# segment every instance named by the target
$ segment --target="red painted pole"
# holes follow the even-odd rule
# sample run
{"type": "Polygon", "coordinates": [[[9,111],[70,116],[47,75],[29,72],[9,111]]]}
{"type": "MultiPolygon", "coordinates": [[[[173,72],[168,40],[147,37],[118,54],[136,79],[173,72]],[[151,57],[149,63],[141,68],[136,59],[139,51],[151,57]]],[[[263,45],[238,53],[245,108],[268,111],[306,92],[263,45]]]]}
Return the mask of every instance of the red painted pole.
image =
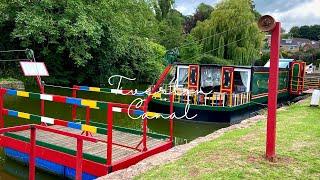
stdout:
{"type": "Polygon", "coordinates": [[[172,118],[173,114],[173,92],[171,92],[170,97],[170,140],[172,143],[173,139],[173,116],[172,118]]]}
{"type": "Polygon", "coordinates": [[[107,126],[108,124],[107,131],[107,166],[111,166],[112,162],[112,131],[113,127],[112,129],[113,117],[113,110],[112,112],[113,105],[110,103],[108,103],[107,108],[107,126]]]}
{"type": "Polygon", "coordinates": [[[273,30],[271,38],[270,64],[269,77],[268,90],[269,88],[268,95],[268,112],[267,127],[266,148],[266,158],[269,160],[273,160],[275,157],[275,152],[276,130],[276,116],[277,104],[278,84],[279,64],[279,60],[280,38],[280,34],[281,26],[280,22],[277,22],[275,27],[273,30]]]}
{"type": "MultiPolygon", "coordinates": [[[[143,130],[143,136],[142,141],[143,147],[143,151],[147,151],[147,118],[146,116],[143,120],[143,128],[142,126],[143,130]]],[[[144,108],[143,106],[144,114],[145,114],[147,113],[148,105],[147,103],[144,103],[144,108]]]]}
{"type": "MultiPolygon", "coordinates": [[[[44,85],[42,84],[40,76],[36,76],[35,78],[39,88],[41,94],[44,94],[45,93],[44,89],[44,85]]],[[[45,116],[45,104],[44,100],[41,100],[40,103],[41,103],[40,106],[41,109],[40,110],[41,115],[44,116],[45,116]]]]}
{"type": "Polygon", "coordinates": [[[29,162],[29,180],[34,180],[35,178],[35,153],[36,137],[36,129],[32,124],[30,127],[30,145],[29,162]]]}
{"type": "Polygon", "coordinates": [[[89,125],[90,125],[90,108],[88,105],[86,108],[86,124],[89,125]]]}
{"type": "Polygon", "coordinates": [[[0,91],[0,128],[4,128],[4,119],[3,115],[4,101],[4,96],[5,90],[1,88],[0,91]]]}
{"type": "MultiPolygon", "coordinates": [[[[41,115],[44,116],[45,116],[45,101],[43,100],[41,100],[41,115]]],[[[40,85],[40,93],[43,94],[45,93],[45,90],[43,85],[40,85]]]]}
{"type": "Polygon", "coordinates": [[[170,66],[169,64],[160,76],[159,79],[156,83],[154,87],[152,88],[151,89],[150,96],[149,94],[145,101],[145,103],[147,106],[152,99],[152,94],[156,92],[156,90],[157,92],[159,88],[161,84],[162,84],[169,73],[172,67],[171,63],[170,66]]]}
{"type": "MultiPolygon", "coordinates": [[[[77,105],[72,105],[72,120],[74,121],[76,118],[76,113],[77,105]]],[[[72,91],[72,97],[75,98],[76,98],[77,94],[77,86],[74,85],[72,91]]]]}
{"type": "MultiPolygon", "coordinates": [[[[172,67],[171,63],[170,65],[167,66],[160,76],[158,80],[153,88],[151,88],[151,91],[147,98],[145,99],[144,104],[144,113],[146,113],[148,109],[148,105],[152,98],[152,94],[156,92],[159,88],[160,86],[163,82],[170,71],[172,67]]],[[[144,118],[143,121],[143,136],[142,140],[143,144],[143,151],[147,151],[147,118],[144,118]]]]}
{"type": "MultiPolygon", "coordinates": [[[[86,108],[86,124],[89,125],[90,125],[90,108],[88,105],[86,108]]],[[[89,134],[86,130],[86,136],[90,135],[89,134]]]]}
{"type": "Polygon", "coordinates": [[[77,180],[81,180],[82,178],[82,167],[83,151],[83,140],[78,138],[77,139],[77,147],[76,162],[76,175],[75,179],[77,180]]]}

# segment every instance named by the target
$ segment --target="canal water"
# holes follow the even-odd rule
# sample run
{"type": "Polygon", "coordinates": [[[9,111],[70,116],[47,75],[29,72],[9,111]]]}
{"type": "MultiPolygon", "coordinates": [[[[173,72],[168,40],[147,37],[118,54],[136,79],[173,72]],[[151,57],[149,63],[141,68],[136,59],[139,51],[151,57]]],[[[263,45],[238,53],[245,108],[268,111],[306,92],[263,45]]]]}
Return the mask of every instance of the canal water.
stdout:
{"type": "MultiPolygon", "coordinates": [[[[205,123],[193,122],[189,121],[175,120],[174,123],[174,133],[176,144],[180,144],[188,142],[198,137],[204,136],[228,125],[225,124],[205,123]]],[[[1,179],[28,179],[28,166],[16,162],[10,159],[6,158],[1,149],[0,156],[0,175],[1,179]]],[[[34,114],[40,114],[40,101],[21,97],[9,96],[5,96],[5,102],[4,104],[6,108],[23,112],[34,114]]],[[[116,95],[112,94],[89,92],[77,91],[77,97],[110,102],[129,103],[136,99],[136,97],[116,95]]],[[[61,104],[63,103],[45,102],[45,111],[47,117],[57,118],[65,120],[71,120],[71,105],[61,104]]],[[[121,113],[114,113],[114,124],[118,126],[137,129],[141,129],[141,120],[134,120],[128,117],[127,114],[121,113]]],[[[148,120],[148,125],[149,131],[168,135],[169,131],[169,121],[165,119],[148,120]]],[[[91,121],[106,123],[106,112],[92,109],[91,112],[91,121]]],[[[30,123],[32,122],[22,119],[9,117],[5,116],[5,127],[30,123]]],[[[46,93],[60,95],[71,96],[71,89],[51,88],[46,88],[46,93]]],[[[54,179],[61,178],[46,173],[39,170],[37,170],[37,179],[54,179]]],[[[77,108],[77,119],[85,120],[85,108],[77,108]]],[[[26,91],[38,92],[38,90],[32,87],[28,87],[26,91]]]]}

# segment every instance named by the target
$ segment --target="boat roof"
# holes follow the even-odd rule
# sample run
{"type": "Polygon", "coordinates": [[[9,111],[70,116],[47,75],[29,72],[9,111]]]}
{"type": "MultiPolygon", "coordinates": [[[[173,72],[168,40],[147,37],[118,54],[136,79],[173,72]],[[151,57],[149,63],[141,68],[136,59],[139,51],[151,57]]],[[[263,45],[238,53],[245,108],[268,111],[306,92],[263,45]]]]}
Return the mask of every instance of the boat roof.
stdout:
{"type": "MultiPolygon", "coordinates": [[[[289,64],[295,60],[293,59],[279,59],[279,68],[289,68],[289,64]]],[[[270,60],[263,66],[266,67],[270,67],[270,60]]]]}
{"type": "Polygon", "coordinates": [[[234,65],[226,65],[210,64],[204,64],[188,63],[175,63],[175,65],[182,66],[196,65],[203,66],[209,66],[224,67],[231,67],[240,68],[244,68],[249,69],[247,68],[251,68],[254,66],[250,66],[234,65]]]}
{"type": "MultiPolygon", "coordinates": [[[[250,66],[234,65],[226,65],[210,64],[205,64],[189,63],[174,63],[175,65],[182,66],[196,65],[203,66],[208,66],[225,67],[229,67],[240,68],[249,69],[253,67],[258,67],[256,66],[250,66]]],[[[294,61],[296,60],[292,59],[281,58],[280,60],[279,58],[279,68],[289,68],[289,64],[294,61]]],[[[270,65],[270,60],[263,66],[259,66],[262,67],[268,67],[269,69],[270,65]]]]}

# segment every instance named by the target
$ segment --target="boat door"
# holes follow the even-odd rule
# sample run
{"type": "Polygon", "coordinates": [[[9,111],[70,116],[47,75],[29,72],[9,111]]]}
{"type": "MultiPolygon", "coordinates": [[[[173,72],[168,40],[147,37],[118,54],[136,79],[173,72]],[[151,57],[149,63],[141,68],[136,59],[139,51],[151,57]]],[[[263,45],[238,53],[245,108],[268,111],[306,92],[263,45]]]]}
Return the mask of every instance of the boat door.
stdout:
{"type": "Polygon", "coordinates": [[[199,65],[189,65],[188,82],[188,89],[191,90],[198,90],[199,80],[199,65]]]}
{"type": "Polygon", "coordinates": [[[290,89],[290,94],[299,95],[303,93],[304,85],[305,65],[306,66],[305,62],[292,62],[291,65],[290,69],[291,69],[290,89]]]}
{"type": "Polygon", "coordinates": [[[222,75],[221,79],[221,83],[220,92],[222,93],[224,92],[230,94],[233,92],[233,86],[234,72],[234,68],[232,67],[222,67],[221,74],[222,75]]]}

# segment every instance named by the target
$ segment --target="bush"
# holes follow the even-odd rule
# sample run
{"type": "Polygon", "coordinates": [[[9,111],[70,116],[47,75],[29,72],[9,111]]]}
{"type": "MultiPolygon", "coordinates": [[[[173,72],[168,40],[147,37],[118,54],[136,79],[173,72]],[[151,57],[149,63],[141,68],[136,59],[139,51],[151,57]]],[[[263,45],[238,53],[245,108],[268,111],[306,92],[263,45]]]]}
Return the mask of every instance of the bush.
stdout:
{"type": "Polygon", "coordinates": [[[221,58],[218,58],[218,57],[207,54],[205,54],[201,56],[200,61],[201,64],[210,64],[225,65],[231,65],[231,62],[233,61],[224,59],[221,58]]]}

